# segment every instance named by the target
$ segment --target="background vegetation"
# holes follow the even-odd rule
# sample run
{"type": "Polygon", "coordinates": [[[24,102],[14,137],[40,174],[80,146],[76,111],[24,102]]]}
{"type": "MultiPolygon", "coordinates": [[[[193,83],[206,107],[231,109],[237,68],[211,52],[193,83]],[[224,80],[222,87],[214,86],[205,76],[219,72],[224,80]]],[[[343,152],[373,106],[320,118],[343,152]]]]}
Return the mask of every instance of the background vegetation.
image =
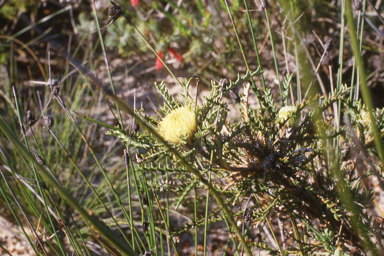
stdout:
{"type": "Polygon", "coordinates": [[[0,193],[0,215],[20,228],[19,238],[0,239],[0,252],[5,255],[17,255],[13,245],[18,239],[25,242],[22,251],[27,255],[260,255],[379,255],[384,249],[382,199],[383,188],[383,129],[382,66],[383,26],[381,0],[287,1],[171,1],[73,1],[0,1],[0,114],[0,193]],[[190,127],[185,126],[186,113],[196,121],[190,127]],[[171,139],[181,128],[187,131],[171,139]],[[172,120],[165,125],[166,116],[172,120]]]}

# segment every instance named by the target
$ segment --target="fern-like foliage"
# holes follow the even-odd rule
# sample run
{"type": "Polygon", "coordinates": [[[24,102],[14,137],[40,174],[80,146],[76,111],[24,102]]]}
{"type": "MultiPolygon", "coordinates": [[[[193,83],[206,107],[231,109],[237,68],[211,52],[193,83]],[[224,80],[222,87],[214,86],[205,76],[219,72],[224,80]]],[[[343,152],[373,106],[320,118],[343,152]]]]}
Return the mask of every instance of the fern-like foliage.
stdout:
{"type": "Polygon", "coordinates": [[[177,101],[171,96],[166,88],[164,81],[163,81],[160,83],[155,82],[154,84],[159,93],[163,96],[164,99],[167,104],[171,109],[175,109],[179,106],[177,101]]]}

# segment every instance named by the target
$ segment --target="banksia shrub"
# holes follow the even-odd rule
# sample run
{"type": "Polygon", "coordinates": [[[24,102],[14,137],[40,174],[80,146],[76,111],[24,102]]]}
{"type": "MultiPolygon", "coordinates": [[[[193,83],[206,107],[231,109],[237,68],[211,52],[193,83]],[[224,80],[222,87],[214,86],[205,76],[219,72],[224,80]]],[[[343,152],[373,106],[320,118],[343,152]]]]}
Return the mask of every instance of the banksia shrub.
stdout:
{"type": "MultiPolygon", "coordinates": [[[[341,200],[340,189],[348,192],[351,199],[360,205],[368,205],[373,199],[372,191],[357,189],[360,183],[356,176],[347,174],[351,163],[344,161],[336,176],[331,168],[329,150],[332,140],[340,134],[329,121],[324,121],[323,115],[328,115],[328,109],[339,99],[350,109],[350,104],[345,97],[349,91],[346,87],[328,97],[320,99],[316,97],[303,101],[302,105],[281,107],[280,112],[270,96],[270,90],[263,91],[253,88],[259,103],[260,109],[253,109],[249,107],[247,98],[250,93],[249,79],[259,73],[248,73],[234,82],[212,83],[212,90],[197,112],[186,105],[193,105],[187,92],[190,80],[183,83],[184,95],[184,102],[180,102],[167,93],[164,83],[155,84],[159,92],[164,98],[164,106],[160,108],[161,115],[157,117],[148,117],[139,110],[142,120],[146,120],[166,141],[171,143],[167,147],[149,134],[139,134],[123,131],[110,131],[109,134],[115,134],[126,144],[140,150],[143,160],[136,168],[147,173],[171,173],[173,178],[180,185],[174,186],[168,183],[153,184],[153,189],[175,193],[175,208],[186,202],[186,198],[200,182],[169,149],[169,146],[179,152],[190,166],[196,166],[201,175],[210,174],[212,183],[218,192],[225,198],[226,206],[233,210],[232,214],[244,225],[257,228],[266,217],[279,220],[284,226],[285,245],[290,252],[297,253],[301,250],[306,254],[317,250],[316,243],[320,241],[326,245],[329,252],[334,252],[340,248],[345,252],[353,250],[362,250],[367,240],[362,240],[359,233],[353,227],[348,211],[341,200]],[[241,113],[240,120],[234,121],[227,118],[229,107],[223,100],[223,96],[242,83],[246,83],[240,96],[238,108],[232,110],[241,113]],[[298,235],[308,235],[309,243],[297,245],[298,235]],[[250,199],[252,203],[244,209],[242,205],[250,199]],[[346,178],[346,183],[338,183],[340,177],[346,178]],[[299,223],[304,231],[296,229],[299,223]],[[163,160],[169,159],[171,163],[163,160]]],[[[172,234],[176,235],[185,232],[194,227],[204,225],[205,217],[173,229],[172,234]]],[[[224,219],[212,208],[208,214],[208,223],[214,223],[224,219]]],[[[358,222],[367,228],[369,218],[359,206],[358,222]]],[[[252,240],[250,235],[249,246],[256,246],[277,254],[276,250],[252,240]]],[[[351,138],[344,135],[346,148],[350,148],[351,138]]]]}

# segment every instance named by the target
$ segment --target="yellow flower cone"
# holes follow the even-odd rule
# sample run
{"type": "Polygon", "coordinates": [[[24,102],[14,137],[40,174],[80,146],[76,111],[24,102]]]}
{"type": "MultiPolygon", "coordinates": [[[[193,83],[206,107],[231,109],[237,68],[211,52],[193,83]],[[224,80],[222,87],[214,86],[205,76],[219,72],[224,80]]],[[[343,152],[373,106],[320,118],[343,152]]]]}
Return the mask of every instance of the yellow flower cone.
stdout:
{"type": "Polygon", "coordinates": [[[187,107],[181,107],[175,110],[174,110],[163,119],[159,124],[159,133],[166,141],[177,144],[180,143],[180,136],[187,136],[190,141],[197,130],[196,119],[195,111],[194,111],[187,107]]]}

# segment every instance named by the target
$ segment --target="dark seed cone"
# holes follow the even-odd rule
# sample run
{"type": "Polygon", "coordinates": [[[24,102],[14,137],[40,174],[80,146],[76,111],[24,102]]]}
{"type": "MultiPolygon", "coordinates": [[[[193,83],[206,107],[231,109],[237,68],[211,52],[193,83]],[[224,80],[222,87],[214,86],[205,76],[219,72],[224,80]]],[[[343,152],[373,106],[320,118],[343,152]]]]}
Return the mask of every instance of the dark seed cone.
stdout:
{"type": "Polygon", "coordinates": [[[122,11],[120,7],[114,4],[110,7],[109,6],[108,13],[108,18],[112,20],[116,20],[118,18],[122,15],[122,11]]]}
{"type": "Polygon", "coordinates": [[[46,164],[44,159],[37,154],[35,152],[34,156],[35,154],[35,158],[38,163],[42,165],[45,165],[46,164]]]}
{"type": "Polygon", "coordinates": [[[45,115],[43,119],[44,120],[44,124],[48,127],[51,128],[54,124],[54,122],[53,118],[49,115],[45,115]]]}
{"type": "Polygon", "coordinates": [[[33,126],[36,122],[34,113],[31,111],[29,110],[25,113],[27,114],[26,119],[27,117],[27,122],[29,126],[33,126]]]}
{"type": "Polygon", "coordinates": [[[362,1],[360,0],[355,0],[353,1],[353,5],[355,9],[356,10],[361,11],[362,9],[362,1]]]}

